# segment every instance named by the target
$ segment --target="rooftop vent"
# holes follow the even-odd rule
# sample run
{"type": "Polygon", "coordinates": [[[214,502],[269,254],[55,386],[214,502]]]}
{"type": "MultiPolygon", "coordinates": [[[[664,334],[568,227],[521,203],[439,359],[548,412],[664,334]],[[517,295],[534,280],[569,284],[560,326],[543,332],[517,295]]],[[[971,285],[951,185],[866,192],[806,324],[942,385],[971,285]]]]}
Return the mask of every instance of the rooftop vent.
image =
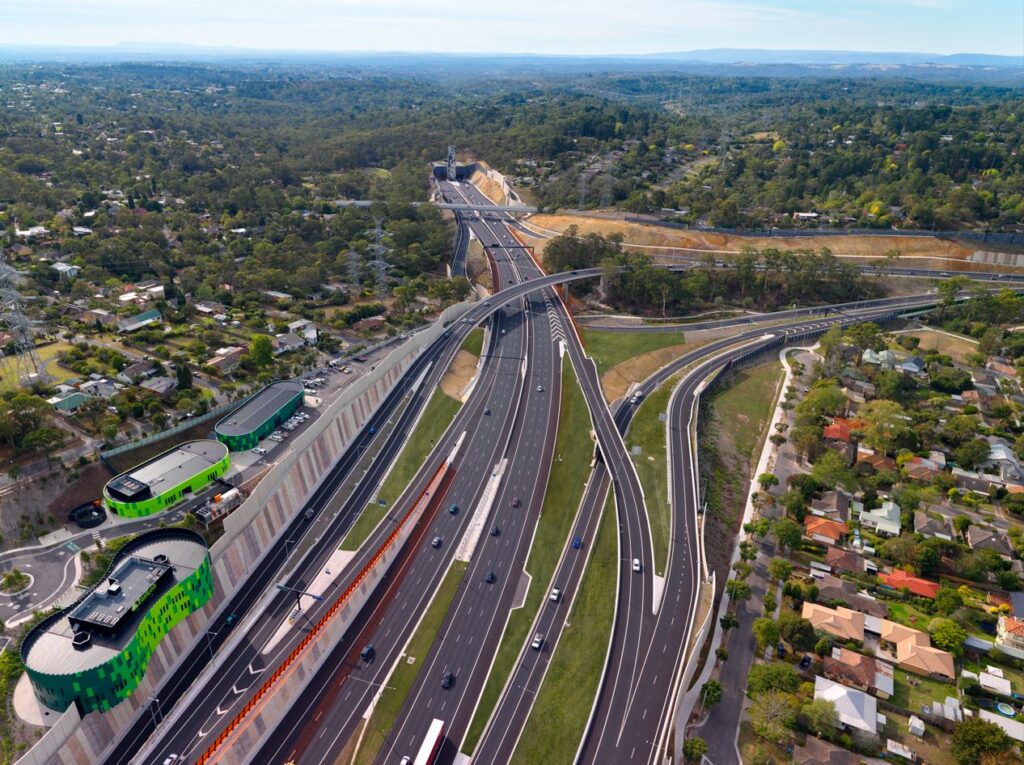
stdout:
{"type": "Polygon", "coordinates": [[[153,558],[154,562],[161,564],[166,564],[168,561],[168,556],[164,553],[158,553],[153,558]]]}
{"type": "Polygon", "coordinates": [[[91,645],[91,634],[88,632],[83,630],[75,633],[72,639],[72,644],[75,650],[87,650],[91,645]]]}

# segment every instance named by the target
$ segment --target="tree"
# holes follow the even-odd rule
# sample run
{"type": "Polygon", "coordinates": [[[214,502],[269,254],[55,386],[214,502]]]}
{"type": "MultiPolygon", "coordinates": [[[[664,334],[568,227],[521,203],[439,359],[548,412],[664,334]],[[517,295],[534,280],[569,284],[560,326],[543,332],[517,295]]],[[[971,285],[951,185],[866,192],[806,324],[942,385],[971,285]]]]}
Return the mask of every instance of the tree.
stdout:
{"type": "Polygon", "coordinates": [[[686,760],[690,762],[700,762],[708,750],[707,743],[701,737],[693,737],[685,741],[683,745],[683,755],[686,760]]]}
{"type": "Polygon", "coordinates": [[[903,407],[896,402],[882,399],[877,399],[867,403],[858,410],[858,416],[865,424],[863,431],[863,443],[882,453],[889,453],[895,448],[897,441],[910,433],[903,407]]]}
{"type": "Polygon", "coordinates": [[[956,656],[963,655],[963,643],[967,636],[967,632],[959,625],[950,619],[941,617],[930,620],[928,631],[935,646],[956,656]]]}
{"type": "Polygon", "coordinates": [[[772,619],[764,617],[760,617],[754,620],[752,629],[757,641],[758,650],[763,652],[766,649],[774,646],[778,643],[780,635],[779,628],[776,622],[772,619]]]}
{"type": "Polygon", "coordinates": [[[787,741],[790,735],[790,731],[795,723],[799,706],[798,700],[790,693],[774,691],[759,695],[749,707],[748,712],[754,731],[758,736],[781,745],[787,741]]]}
{"type": "Polygon", "coordinates": [[[948,616],[964,605],[964,600],[960,593],[955,589],[943,587],[939,589],[935,597],[935,604],[939,613],[948,616]]]}
{"type": "Polygon", "coordinates": [[[191,389],[193,384],[193,376],[190,367],[184,363],[179,363],[176,367],[177,389],[180,391],[191,389]]]}
{"type": "Polygon", "coordinates": [[[763,473],[758,476],[757,481],[760,486],[762,491],[767,491],[769,488],[780,485],[778,479],[773,473],[763,473]]]}
{"type": "Polygon", "coordinates": [[[268,366],[273,363],[273,347],[271,339],[268,335],[257,334],[253,337],[250,346],[249,356],[253,364],[260,368],[268,366]]]}
{"type": "Polygon", "coordinates": [[[733,578],[728,581],[726,585],[726,591],[732,600],[737,601],[742,601],[749,600],[752,595],[752,590],[750,585],[745,580],[733,578]]]}
{"type": "Polygon", "coordinates": [[[723,688],[720,682],[712,679],[704,683],[701,688],[701,702],[705,708],[709,708],[720,702],[723,696],[723,688]]]}
{"type": "Polygon", "coordinates": [[[807,651],[813,650],[817,640],[817,635],[810,621],[792,612],[786,612],[779,617],[780,636],[796,650],[807,651]]]}
{"type": "Polygon", "coordinates": [[[996,754],[1009,750],[1013,745],[1012,739],[998,726],[979,717],[970,717],[964,719],[953,732],[952,753],[960,765],[981,765],[983,757],[987,754],[996,754]]]}
{"type": "Polygon", "coordinates": [[[790,693],[795,693],[799,687],[800,681],[799,675],[791,664],[780,662],[754,664],[751,668],[748,677],[748,692],[751,698],[770,691],[782,691],[790,693]]]}
{"type": "Polygon", "coordinates": [[[727,631],[739,625],[737,617],[730,611],[720,617],[720,624],[723,631],[727,631]]]}
{"type": "Polygon", "coordinates": [[[829,489],[834,489],[838,484],[848,488],[853,488],[856,483],[855,476],[844,458],[837,452],[830,449],[824,452],[814,464],[811,473],[812,477],[822,486],[829,489]]]}
{"type": "Polygon", "coordinates": [[[779,545],[784,549],[792,550],[799,546],[803,535],[801,526],[787,518],[783,518],[776,521],[772,524],[772,530],[779,545]]]}
{"type": "Polygon", "coordinates": [[[793,566],[791,562],[783,558],[775,557],[768,563],[768,572],[770,580],[774,582],[783,582],[789,578],[793,570],[793,566]]]}
{"type": "Polygon", "coordinates": [[[968,441],[954,451],[954,458],[959,466],[968,470],[973,470],[988,459],[990,452],[990,447],[988,442],[983,439],[973,439],[968,441]]]}
{"type": "Polygon", "coordinates": [[[814,699],[805,703],[801,709],[800,718],[804,727],[811,732],[819,736],[827,735],[836,731],[837,715],[834,703],[826,699],[814,699]]]}

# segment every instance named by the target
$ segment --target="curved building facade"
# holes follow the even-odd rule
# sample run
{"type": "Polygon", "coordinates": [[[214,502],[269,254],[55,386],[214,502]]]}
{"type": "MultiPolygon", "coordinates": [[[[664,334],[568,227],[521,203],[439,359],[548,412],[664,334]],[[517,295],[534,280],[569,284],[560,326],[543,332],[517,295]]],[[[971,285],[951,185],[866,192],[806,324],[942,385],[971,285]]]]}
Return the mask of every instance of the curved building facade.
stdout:
{"type": "Polygon", "coordinates": [[[214,584],[208,550],[200,534],[182,529],[160,529],[143,533],[120,548],[103,580],[71,606],[43,620],[28,633],[21,646],[21,656],[37,699],[46,707],[62,712],[75,702],[82,714],[107,710],[132,694],[146,673],[148,663],[162,638],[185,617],[202,607],[212,597],[214,584]]]}
{"type": "Polygon", "coordinates": [[[302,404],[304,396],[304,388],[302,384],[293,380],[270,383],[240,407],[229,414],[217,423],[215,430],[216,438],[231,451],[242,451],[256,447],[260,440],[273,432],[279,425],[287,420],[302,404]]]}
{"type": "Polygon", "coordinates": [[[104,488],[103,499],[107,508],[125,517],[141,517],[169,508],[181,501],[186,494],[197,492],[228,471],[230,465],[229,452],[225,444],[212,440],[198,440],[184,443],[110,480],[104,488]]]}

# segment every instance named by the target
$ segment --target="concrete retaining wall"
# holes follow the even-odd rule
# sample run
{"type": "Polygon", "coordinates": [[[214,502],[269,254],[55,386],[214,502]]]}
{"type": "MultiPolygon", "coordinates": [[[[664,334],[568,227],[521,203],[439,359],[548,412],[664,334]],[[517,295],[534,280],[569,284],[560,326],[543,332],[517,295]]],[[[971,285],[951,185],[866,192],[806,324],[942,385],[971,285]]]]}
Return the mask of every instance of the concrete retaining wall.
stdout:
{"type": "Polygon", "coordinates": [[[279,541],[287,523],[313,493],[366,421],[370,418],[417,356],[470,308],[470,303],[460,303],[445,310],[437,321],[396,348],[369,373],[357,380],[301,434],[290,440],[290,448],[257,485],[244,503],[225,519],[225,534],[211,549],[215,587],[213,598],[183,621],[161,641],[149,664],[147,673],[133,695],[108,712],[87,714],[76,728],[63,722],[46,734],[46,754],[43,760],[35,759],[35,747],[18,761],[18,765],[35,765],[40,762],[64,765],[91,765],[114,742],[118,732],[128,727],[163,679],[187,653],[192,645],[205,637],[205,626],[258,562],[279,541]]]}

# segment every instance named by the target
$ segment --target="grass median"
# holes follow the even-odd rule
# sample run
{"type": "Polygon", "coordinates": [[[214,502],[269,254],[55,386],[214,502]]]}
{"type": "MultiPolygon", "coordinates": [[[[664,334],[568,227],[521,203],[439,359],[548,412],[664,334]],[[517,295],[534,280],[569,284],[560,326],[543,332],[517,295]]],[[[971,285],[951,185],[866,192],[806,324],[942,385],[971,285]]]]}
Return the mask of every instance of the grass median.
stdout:
{"type": "Polygon", "coordinates": [[[512,759],[513,765],[526,765],[543,762],[547,765],[571,765],[583,735],[603,670],[612,623],[617,587],[616,519],[613,494],[609,493],[594,546],[578,593],[552,660],[512,759]]]}
{"type": "Polygon", "coordinates": [[[481,327],[476,327],[468,333],[460,348],[478,357],[482,354],[484,335],[484,329],[481,327]]]}
{"type": "Polygon", "coordinates": [[[421,621],[406,648],[406,652],[387,682],[368,722],[365,734],[354,759],[355,765],[371,765],[376,759],[393,727],[427,657],[465,574],[468,564],[461,561],[455,561],[437,590],[421,621]],[[416,660],[411,664],[407,661],[410,657],[416,660]]]}
{"type": "Polygon", "coordinates": [[[423,413],[378,493],[378,501],[373,501],[366,506],[342,541],[340,549],[351,551],[359,549],[412,480],[461,407],[461,402],[436,389],[423,413]]]}
{"type": "Polygon", "coordinates": [[[676,346],[685,343],[683,332],[612,332],[604,330],[595,330],[581,329],[581,335],[588,355],[595,361],[599,374],[603,374],[623,361],[639,355],[670,346],[676,346]]]}
{"type": "Polygon", "coordinates": [[[512,670],[538,609],[545,601],[547,584],[553,575],[583,494],[593,455],[593,446],[584,447],[580,440],[591,428],[587,406],[567,355],[563,361],[563,376],[555,454],[542,510],[526,566],[532,580],[524,606],[511,612],[505,631],[466,738],[464,748],[469,754],[474,750],[512,670]]]}
{"type": "Polygon", "coordinates": [[[676,375],[648,396],[642,403],[633,418],[626,439],[626,446],[632,457],[643,490],[653,544],[655,572],[659,576],[664,575],[666,565],[671,527],[671,507],[668,495],[668,471],[666,451],[666,423],[659,416],[667,413],[669,400],[672,392],[679,380],[680,375],[676,375]],[[640,446],[640,455],[632,455],[632,448],[640,446]]]}

